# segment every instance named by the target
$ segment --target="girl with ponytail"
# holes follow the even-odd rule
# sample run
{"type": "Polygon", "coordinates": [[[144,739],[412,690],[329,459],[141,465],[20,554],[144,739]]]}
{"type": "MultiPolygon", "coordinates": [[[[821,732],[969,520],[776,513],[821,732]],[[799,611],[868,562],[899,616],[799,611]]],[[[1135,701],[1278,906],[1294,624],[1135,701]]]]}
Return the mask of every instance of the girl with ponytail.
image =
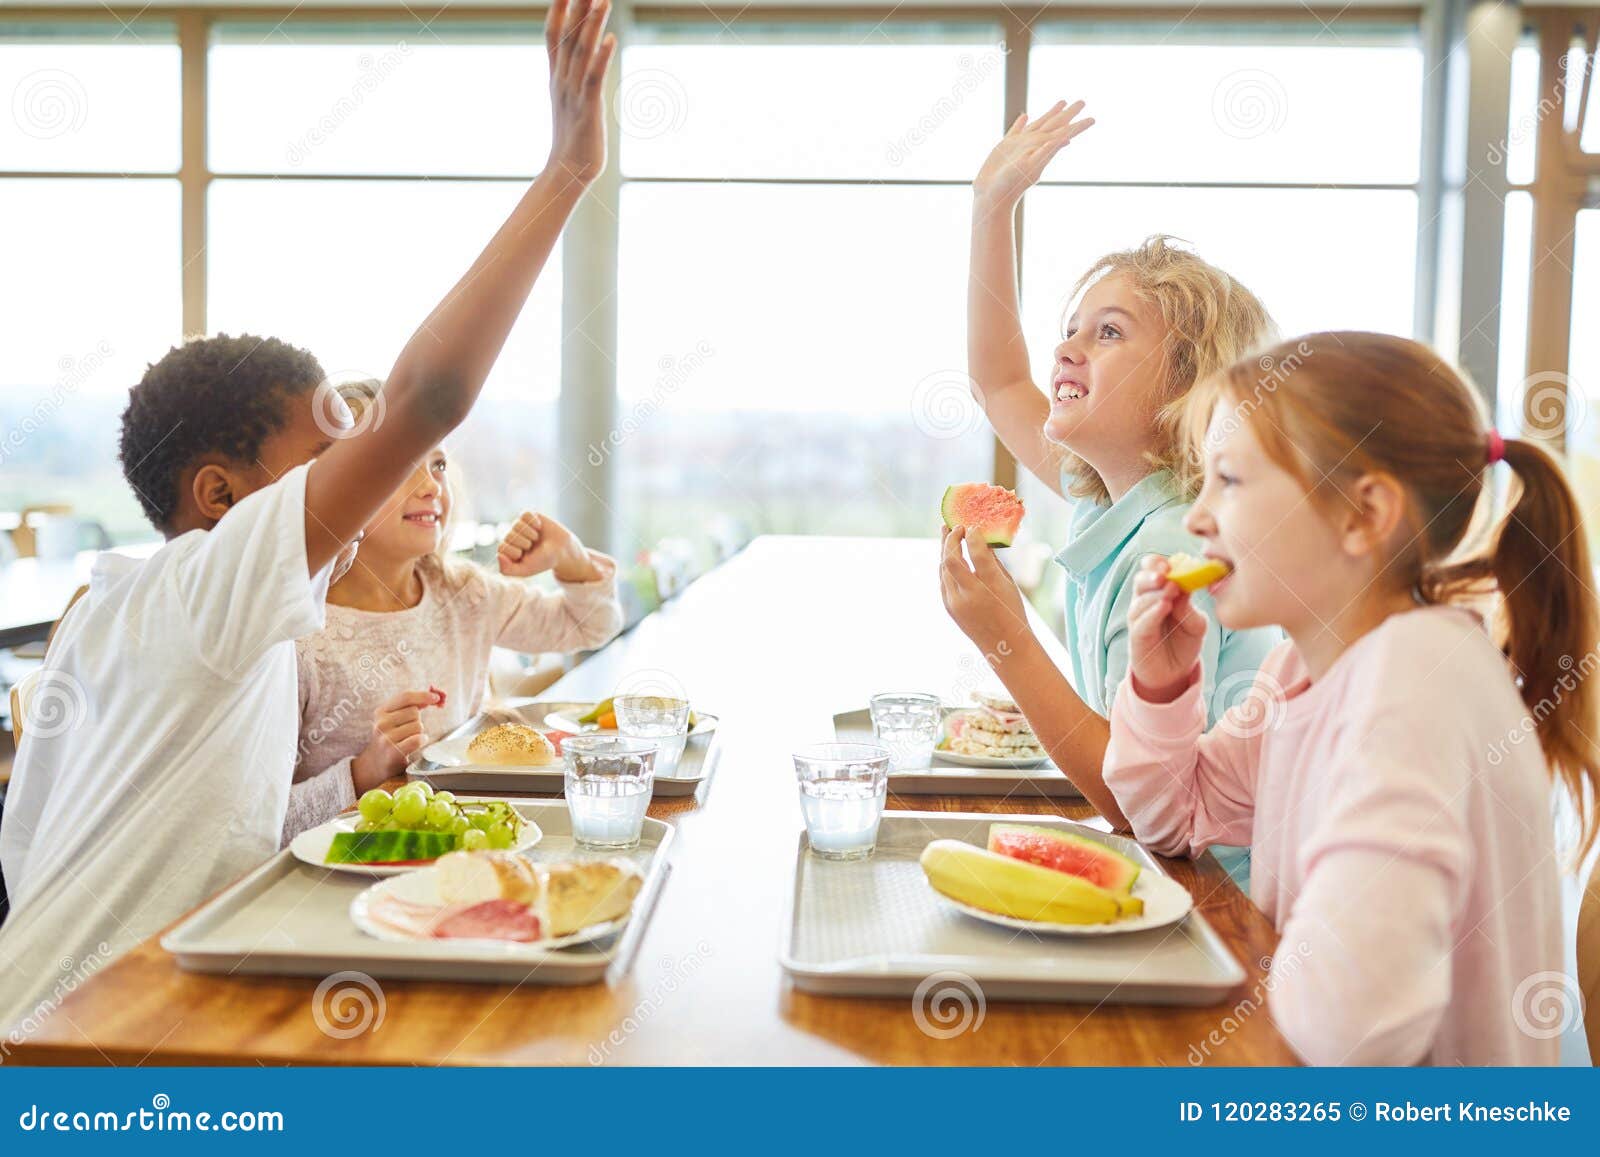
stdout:
{"type": "Polygon", "coordinates": [[[1207,731],[1198,654],[1206,617],[1168,577],[1165,559],[1146,560],[1130,610],[1130,669],[1113,705],[1104,779],[1140,839],[1164,854],[1195,854],[1215,843],[1253,845],[1252,897],[1282,932],[1268,998],[1278,1027],[1308,1062],[1327,1064],[1556,1064],[1560,1042],[1536,1031],[1525,1006],[1530,978],[1561,970],[1562,944],[1551,778],[1569,793],[1583,820],[1579,856],[1595,841],[1597,605],[1579,507],[1556,462],[1536,444],[1502,437],[1486,424],[1477,393],[1436,353],[1412,341],[1366,333],[1321,333],[1283,344],[1214,376],[1191,396],[1187,416],[1204,483],[1186,524],[1231,571],[1210,589],[1219,622],[1232,630],[1279,624],[1289,639],[1267,658],[1248,698],[1207,731]],[[1494,518],[1499,462],[1509,469],[1509,512],[1494,518]]]}

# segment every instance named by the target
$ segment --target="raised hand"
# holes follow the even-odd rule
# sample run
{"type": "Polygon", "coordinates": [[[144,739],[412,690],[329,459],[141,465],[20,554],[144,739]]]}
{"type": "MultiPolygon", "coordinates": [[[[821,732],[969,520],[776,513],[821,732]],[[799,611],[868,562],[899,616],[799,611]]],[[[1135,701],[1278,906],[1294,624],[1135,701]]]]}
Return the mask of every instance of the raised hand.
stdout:
{"type": "Polygon", "coordinates": [[[497,560],[501,573],[510,577],[529,577],[551,569],[558,580],[568,582],[592,581],[601,576],[598,568],[578,537],[562,524],[549,516],[524,511],[508,531],[497,552],[497,560]]]}
{"type": "Polygon", "coordinates": [[[1060,150],[1095,123],[1093,118],[1079,118],[1085,103],[1059,101],[1044,114],[1031,122],[1022,114],[991,152],[973,182],[975,194],[981,200],[998,206],[1013,207],[1028,189],[1039,180],[1044,169],[1060,150]]]}
{"type": "Polygon", "coordinates": [[[1201,652],[1208,625],[1207,616],[1193,605],[1191,596],[1167,579],[1168,560],[1157,555],[1145,558],[1134,584],[1135,595],[1129,609],[1129,667],[1135,690],[1145,700],[1161,703],[1173,701],[1190,686],[1201,652]]]}
{"type": "Polygon", "coordinates": [[[547,17],[546,32],[553,117],[553,129],[550,166],[587,185],[605,169],[606,155],[604,80],[616,46],[615,35],[603,33],[612,8],[609,0],[553,0],[547,17]]]}

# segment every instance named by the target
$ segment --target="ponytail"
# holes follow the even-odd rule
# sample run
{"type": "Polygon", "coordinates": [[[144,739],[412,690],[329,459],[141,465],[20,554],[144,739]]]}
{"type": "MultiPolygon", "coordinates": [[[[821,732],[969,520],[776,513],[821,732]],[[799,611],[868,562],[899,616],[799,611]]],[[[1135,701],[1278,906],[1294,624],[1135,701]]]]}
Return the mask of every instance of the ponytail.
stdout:
{"type": "Polygon", "coordinates": [[[1600,693],[1592,679],[1600,670],[1600,631],[1592,570],[1579,504],[1557,461],[1539,445],[1525,440],[1505,440],[1504,460],[1516,475],[1518,487],[1515,503],[1500,525],[1488,558],[1502,602],[1505,649],[1549,767],[1565,786],[1581,821],[1579,859],[1594,845],[1600,820],[1595,806],[1600,800],[1600,748],[1593,737],[1600,719],[1600,693]]]}

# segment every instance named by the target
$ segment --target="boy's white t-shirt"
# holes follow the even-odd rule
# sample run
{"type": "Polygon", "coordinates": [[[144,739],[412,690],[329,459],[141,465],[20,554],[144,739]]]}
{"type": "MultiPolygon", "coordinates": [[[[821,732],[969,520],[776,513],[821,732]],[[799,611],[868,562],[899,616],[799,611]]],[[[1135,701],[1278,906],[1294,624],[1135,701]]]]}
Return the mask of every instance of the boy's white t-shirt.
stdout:
{"type": "Polygon", "coordinates": [[[69,988],[274,854],[285,817],[295,755],[299,709],[293,639],[320,630],[332,562],[314,577],[308,576],[304,526],[307,465],[241,500],[212,530],[182,534],[143,562],[107,553],[96,561],[87,593],[62,623],[32,696],[0,826],[0,862],[13,907],[0,932],[0,1039],[51,1012],[69,988]]]}

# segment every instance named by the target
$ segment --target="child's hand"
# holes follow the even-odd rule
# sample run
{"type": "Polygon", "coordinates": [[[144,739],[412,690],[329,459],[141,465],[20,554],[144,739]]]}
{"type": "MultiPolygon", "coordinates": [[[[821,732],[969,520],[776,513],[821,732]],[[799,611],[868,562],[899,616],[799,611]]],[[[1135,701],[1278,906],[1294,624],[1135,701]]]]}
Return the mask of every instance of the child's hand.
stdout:
{"type": "Polygon", "coordinates": [[[1030,632],[1021,594],[1013,579],[981,536],[967,537],[966,528],[946,528],[942,532],[941,595],[948,613],[971,641],[987,653],[997,651],[1001,642],[1015,638],[1019,632],[1030,632]],[[961,549],[964,541],[973,560],[970,569],[961,549]]]}
{"type": "Polygon", "coordinates": [[[610,0],[572,0],[569,13],[569,0],[553,0],[547,17],[546,32],[553,116],[553,131],[549,167],[588,185],[604,170],[607,155],[604,116],[604,81],[616,44],[614,35],[602,35],[611,11],[610,0]]]}
{"type": "Polygon", "coordinates": [[[551,517],[525,511],[507,533],[499,548],[497,559],[501,573],[510,577],[530,577],[550,569],[561,582],[589,582],[600,578],[600,571],[579,539],[565,526],[551,517]]]}
{"type": "Polygon", "coordinates": [[[420,713],[423,708],[443,706],[447,696],[442,690],[431,686],[427,690],[402,692],[385,701],[375,710],[373,735],[367,746],[352,761],[352,777],[357,796],[404,772],[410,757],[428,745],[429,738],[423,728],[420,713]]]}
{"type": "Polygon", "coordinates": [[[1085,105],[1081,100],[1070,105],[1060,102],[1030,124],[1025,114],[1019,117],[988,157],[974,180],[974,191],[980,201],[1008,207],[1016,205],[1026,190],[1039,180],[1045,167],[1070,141],[1095,123],[1093,118],[1076,119],[1085,105]]]}
{"type": "Polygon", "coordinates": [[[1129,610],[1129,663],[1135,691],[1145,700],[1157,703],[1172,702],[1190,686],[1208,625],[1207,616],[1192,605],[1192,597],[1167,579],[1168,560],[1160,556],[1146,557],[1135,580],[1135,594],[1129,610]]]}

